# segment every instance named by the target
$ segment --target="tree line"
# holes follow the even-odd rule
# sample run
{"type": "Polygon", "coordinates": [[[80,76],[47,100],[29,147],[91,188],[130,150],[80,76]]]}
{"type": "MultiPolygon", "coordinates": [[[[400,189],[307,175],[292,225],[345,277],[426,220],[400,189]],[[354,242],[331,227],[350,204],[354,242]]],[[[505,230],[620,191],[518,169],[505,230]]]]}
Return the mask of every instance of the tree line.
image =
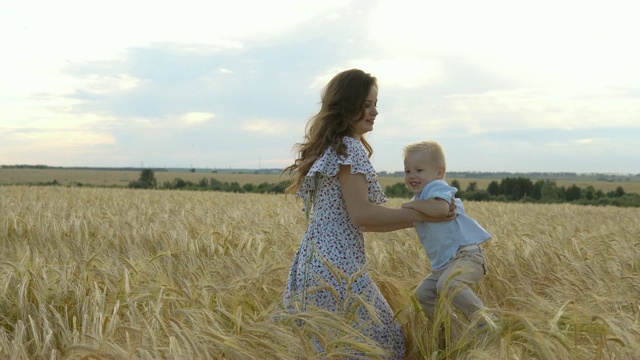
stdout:
{"type": "Polygon", "coordinates": [[[289,181],[283,181],[276,183],[270,183],[264,182],[257,185],[249,183],[240,186],[239,182],[222,182],[214,178],[203,178],[196,183],[178,178],[171,181],[166,181],[159,187],[155,178],[153,170],[149,169],[145,169],[141,171],[140,177],[137,181],[133,181],[129,183],[128,187],[138,189],[149,189],[158,188],[173,190],[200,190],[217,191],[241,193],[262,193],[283,194],[290,183],[289,181]]]}
{"type": "MultiPolygon", "coordinates": [[[[629,206],[636,207],[640,206],[640,195],[632,193],[626,193],[623,188],[619,186],[615,190],[606,193],[590,185],[583,189],[574,184],[568,187],[558,186],[554,180],[538,180],[534,182],[525,177],[506,177],[499,182],[494,180],[489,183],[486,189],[479,189],[476,182],[470,182],[464,191],[457,180],[452,181],[450,185],[459,189],[455,196],[463,200],[484,201],[547,203],[570,203],[588,205],[600,205],[629,206]]],[[[212,178],[203,178],[196,183],[178,178],[158,186],[153,170],[145,169],[141,171],[139,180],[128,183],[130,188],[145,189],[159,188],[174,190],[204,190],[243,193],[260,193],[283,194],[291,181],[283,181],[276,183],[263,183],[256,185],[249,183],[241,185],[237,182],[222,182],[212,178]]],[[[405,198],[410,199],[414,195],[403,182],[399,183],[385,187],[385,194],[389,197],[405,198]]]]}
{"type": "MultiPolygon", "coordinates": [[[[640,195],[632,193],[626,193],[621,186],[612,191],[606,193],[601,190],[596,190],[592,185],[582,188],[574,184],[568,187],[558,186],[554,180],[538,180],[534,182],[525,177],[506,177],[499,182],[494,180],[489,183],[486,189],[479,189],[476,182],[470,182],[464,191],[457,180],[452,181],[450,185],[459,189],[455,196],[463,200],[484,201],[519,202],[542,203],[570,203],[588,205],[600,205],[631,206],[636,207],[640,206],[640,195]]],[[[408,189],[404,183],[399,183],[385,188],[385,194],[390,197],[412,198],[414,194],[408,189]]]]}

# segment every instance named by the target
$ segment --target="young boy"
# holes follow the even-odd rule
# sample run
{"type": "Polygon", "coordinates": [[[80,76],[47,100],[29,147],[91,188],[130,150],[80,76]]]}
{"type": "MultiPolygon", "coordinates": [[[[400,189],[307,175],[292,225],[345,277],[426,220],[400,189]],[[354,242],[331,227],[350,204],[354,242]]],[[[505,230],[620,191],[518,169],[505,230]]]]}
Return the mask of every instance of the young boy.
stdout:
{"type": "MultiPolygon", "coordinates": [[[[454,220],[443,222],[422,222],[414,224],[421,242],[431,263],[432,272],[422,281],[416,290],[415,295],[428,316],[433,319],[438,296],[446,294],[451,297],[452,304],[470,319],[480,314],[478,312],[484,309],[483,303],[468,286],[479,282],[486,273],[486,259],[481,244],[490,239],[491,235],[473,219],[465,214],[461,200],[456,197],[455,202],[458,215],[454,220]]],[[[448,185],[445,181],[446,167],[444,151],[438,143],[433,141],[424,141],[407,145],[404,149],[405,184],[415,193],[413,200],[436,198],[442,200],[442,213],[449,213],[449,204],[453,199],[457,189],[448,185]]],[[[420,201],[413,201],[402,206],[420,211],[420,201]]],[[[487,325],[482,316],[479,322],[480,326],[487,325]]]]}

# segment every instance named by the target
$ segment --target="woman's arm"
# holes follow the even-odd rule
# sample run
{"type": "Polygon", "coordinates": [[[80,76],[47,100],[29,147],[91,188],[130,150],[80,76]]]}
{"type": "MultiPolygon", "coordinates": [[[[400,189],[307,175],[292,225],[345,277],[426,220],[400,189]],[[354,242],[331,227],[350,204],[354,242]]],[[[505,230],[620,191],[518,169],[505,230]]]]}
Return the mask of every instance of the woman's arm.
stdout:
{"type": "Polygon", "coordinates": [[[362,232],[389,232],[409,228],[414,228],[414,222],[408,222],[406,223],[402,223],[386,225],[379,225],[361,226],[359,227],[362,232]]]}
{"type": "Polygon", "coordinates": [[[430,217],[413,209],[405,208],[390,208],[375,204],[369,202],[366,178],[364,174],[359,173],[351,174],[349,165],[341,165],[338,174],[338,179],[340,183],[347,210],[352,222],[355,226],[373,229],[390,229],[395,230],[412,226],[413,222],[428,221],[430,217]]]}

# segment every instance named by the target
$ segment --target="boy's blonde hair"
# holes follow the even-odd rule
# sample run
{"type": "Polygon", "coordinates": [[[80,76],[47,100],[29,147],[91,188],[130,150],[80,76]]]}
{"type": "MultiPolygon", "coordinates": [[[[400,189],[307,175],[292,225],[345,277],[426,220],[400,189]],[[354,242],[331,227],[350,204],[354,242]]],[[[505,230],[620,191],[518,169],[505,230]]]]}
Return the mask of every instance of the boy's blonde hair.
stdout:
{"type": "Polygon", "coordinates": [[[405,157],[410,153],[422,151],[426,152],[432,161],[438,166],[440,166],[446,169],[446,160],[444,151],[441,145],[435,141],[427,140],[413,143],[406,145],[403,150],[403,157],[405,157]]]}

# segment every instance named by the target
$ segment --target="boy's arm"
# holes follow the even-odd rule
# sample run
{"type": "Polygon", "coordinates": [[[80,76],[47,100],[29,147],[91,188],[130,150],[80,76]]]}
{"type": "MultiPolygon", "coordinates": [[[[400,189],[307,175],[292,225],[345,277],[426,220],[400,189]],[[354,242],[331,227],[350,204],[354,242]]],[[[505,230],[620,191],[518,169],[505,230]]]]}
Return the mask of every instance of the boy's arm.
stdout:
{"type": "Polygon", "coordinates": [[[452,198],[450,203],[441,198],[430,198],[432,199],[420,200],[416,200],[403,204],[402,207],[416,210],[437,221],[447,221],[454,217],[455,217],[455,208],[456,208],[454,199],[452,198]]]}
{"type": "Polygon", "coordinates": [[[429,222],[439,222],[450,221],[456,217],[455,194],[458,190],[442,180],[434,180],[425,186],[421,193],[414,198],[418,199],[402,205],[402,207],[416,210],[430,217],[429,222]]]}

